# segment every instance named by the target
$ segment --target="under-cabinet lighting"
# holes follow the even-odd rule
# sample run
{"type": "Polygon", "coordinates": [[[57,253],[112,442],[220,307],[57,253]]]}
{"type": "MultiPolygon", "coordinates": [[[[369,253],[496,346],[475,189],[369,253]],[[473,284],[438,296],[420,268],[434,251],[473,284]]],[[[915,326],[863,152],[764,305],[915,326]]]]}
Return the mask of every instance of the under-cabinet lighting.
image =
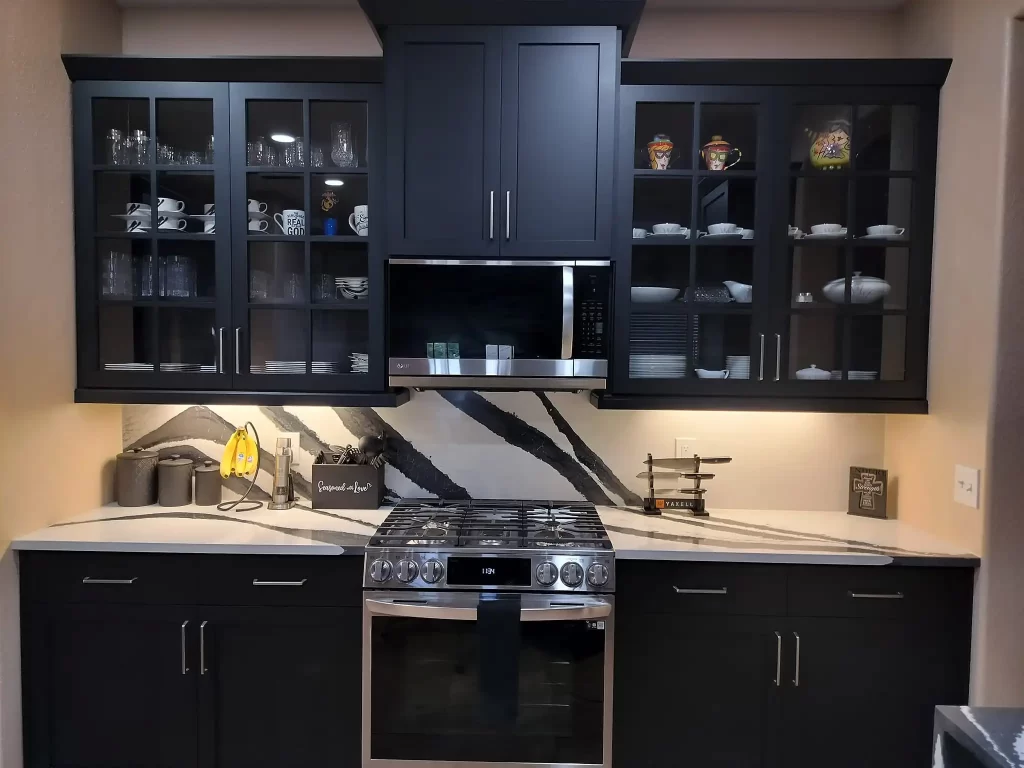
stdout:
{"type": "Polygon", "coordinates": [[[344,181],[340,179],[329,178],[325,180],[324,185],[334,187],[339,187],[344,185],[344,181]]]}
{"type": "Polygon", "coordinates": [[[296,139],[295,137],[289,134],[283,133],[275,133],[271,135],[271,139],[276,142],[283,143],[293,143],[296,139]]]}

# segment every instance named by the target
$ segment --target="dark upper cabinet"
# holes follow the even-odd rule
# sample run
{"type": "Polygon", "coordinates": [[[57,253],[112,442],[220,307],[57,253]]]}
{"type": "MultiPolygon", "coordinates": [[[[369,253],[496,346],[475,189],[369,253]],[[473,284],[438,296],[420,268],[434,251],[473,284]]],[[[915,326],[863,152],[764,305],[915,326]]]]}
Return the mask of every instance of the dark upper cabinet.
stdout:
{"type": "Polygon", "coordinates": [[[404,28],[389,29],[387,40],[389,253],[405,255],[545,257],[608,256],[610,251],[615,110],[618,65],[615,30],[599,28],[472,27],[404,28]]]}

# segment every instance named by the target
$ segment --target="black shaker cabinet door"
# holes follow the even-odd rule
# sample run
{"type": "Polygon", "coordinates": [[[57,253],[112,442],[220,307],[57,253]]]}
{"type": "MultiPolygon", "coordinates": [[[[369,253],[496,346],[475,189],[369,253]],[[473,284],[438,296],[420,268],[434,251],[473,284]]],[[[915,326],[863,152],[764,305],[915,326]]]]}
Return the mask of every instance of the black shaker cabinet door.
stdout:
{"type": "Polygon", "coordinates": [[[64,605],[34,607],[24,615],[24,635],[25,765],[34,768],[193,768],[197,750],[195,623],[188,607],[116,605],[64,605]]]}
{"type": "Polygon", "coordinates": [[[388,252],[408,255],[487,256],[498,252],[501,30],[487,27],[446,27],[413,29],[397,27],[390,30],[386,39],[387,63],[388,252]]]}
{"type": "Polygon", "coordinates": [[[200,767],[207,768],[274,768],[285,765],[295,768],[358,768],[360,759],[360,665],[361,611],[357,608],[205,608],[201,609],[202,652],[200,660],[200,767]]]}
{"type": "Polygon", "coordinates": [[[499,201],[501,251],[503,255],[547,257],[608,257],[611,249],[615,107],[618,75],[617,32],[604,28],[512,27],[504,29],[501,87],[501,185],[499,201]]]}

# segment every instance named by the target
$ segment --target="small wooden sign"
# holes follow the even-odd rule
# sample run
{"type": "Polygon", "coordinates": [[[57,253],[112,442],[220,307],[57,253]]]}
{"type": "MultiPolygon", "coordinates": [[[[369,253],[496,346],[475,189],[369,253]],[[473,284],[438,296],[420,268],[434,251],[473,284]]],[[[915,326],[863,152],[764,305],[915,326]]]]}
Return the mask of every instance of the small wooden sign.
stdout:
{"type": "Polygon", "coordinates": [[[312,468],[312,502],[315,509],[377,509],[381,504],[384,493],[384,466],[355,465],[314,464],[312,468]]]}
{"type": "Polygon", "coordinates": [[[862,467],[851,467],[849,485],[849,514],[884,519],[888,517],[889,504],[888,506],[889,484],[887,470],[862,467]]]}

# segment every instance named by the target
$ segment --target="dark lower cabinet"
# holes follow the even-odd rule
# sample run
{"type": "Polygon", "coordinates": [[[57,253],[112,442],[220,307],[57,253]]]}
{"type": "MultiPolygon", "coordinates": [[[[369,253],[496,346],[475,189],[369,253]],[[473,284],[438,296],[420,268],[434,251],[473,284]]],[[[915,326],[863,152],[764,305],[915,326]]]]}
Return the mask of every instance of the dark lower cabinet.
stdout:
{"type": "Polygon", "coordinates": [[[34,606],[23,615],[23,676],[26,768],[184,768],[196,764],[198,721],[195,708],[196,698],[195,680],[188,656],[188,629],[195,625],[191,607],[99,604],[34,606]]]}
{"type": "Polygon", "coordinates": [[[206,768],[276,768],[285,764],[294,768],[319,768],[327,765],[356,768],[360,762],[361,611],[357,608],[273,608],[216,608],[203,610],[204,651],[200,671],[200,765],[206,768]]]}

